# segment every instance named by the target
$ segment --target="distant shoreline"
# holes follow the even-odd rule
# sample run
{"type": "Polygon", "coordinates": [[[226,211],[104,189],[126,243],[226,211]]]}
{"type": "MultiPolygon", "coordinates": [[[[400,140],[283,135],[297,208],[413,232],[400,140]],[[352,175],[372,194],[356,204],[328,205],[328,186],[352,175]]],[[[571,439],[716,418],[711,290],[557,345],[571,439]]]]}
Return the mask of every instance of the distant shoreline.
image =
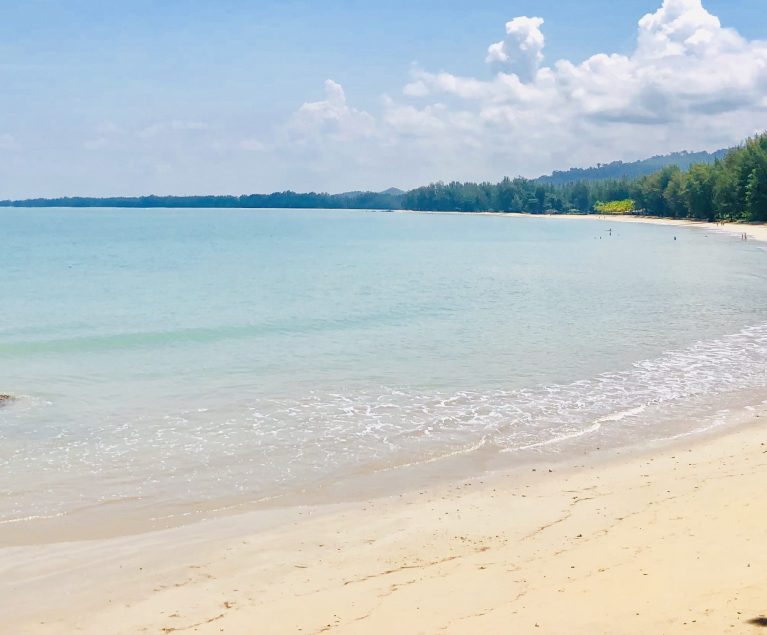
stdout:
{"type": "Polygon", "coordinates": [[[54,209],[123,209],[127,210],[150,209],[170,210],[175,209],[267,210],[304,211],[355,211],[376,213],[439,215],[487,216],[518,218],[540,218],[585,219],[623,223],[627,222],[686,227],[693,227],[733,235],[746,234],[748,239],[767,242],[767,223],[742,221],[711,222],[689,218],[674,218],[650,215],[626,214],[568,213],[543,213],[487,211],[435,210],[421,210],[366,207],[308,207],[304,206],[294,207],[236,206],[203,206],[181,205],[177,206],[161,205],[156,206],[110,205],[99,206],[95,205],[13,205],[21,201],[0,201],[0,209],[43,209],[47,207],[54,209]]]}
{"type": "Polygon", "coordinates": [[[343,193],[281,191],[264,194],[220,195],[157,195],[100,197],[76,196],[0,200],[0,207],[29,207],[213,208],[398,210],[446,211],[455,210],[478,213],[488,209],[517,211],[532,214],[561,214],[624,213],[633,210],[649,210],[665,218],[710,218],[712,210],[717,210],[717,218],[767,221],[767,203],[762,194],[765,185],[763,167],[757,159],[767,151],[767,133],[749,138],[740,146],[727,151],[720,161],[695,163],[676,161],[653,164],[653,170],[641,170],[637,173],[589,178],[583,170],[573,170],[568,173],[534,179],[505,177],[496,183],[486,182],[437,181],[405,191],[394,187],[378,192],[357,190],[343,193]],[[735,185],[747,181],[749,185],[746,189],[735,185]]]}
{"type": "Polygon", "coordinates": [[[591,214],[533,214],[522,212],[502,212],[486,211],[482,212],[440,211],[396,210],[395,213],[406,214],[428,214],[482,216],[493,216],[519,218],[556,218],[596,220],[606,222],[637,223],[696,228],[738,236],[746,232],[749,239],[767,243],[767,223],[754,223],[739,221],[720,223],[690,219],[624,214],[607,215],[591,214]]]}

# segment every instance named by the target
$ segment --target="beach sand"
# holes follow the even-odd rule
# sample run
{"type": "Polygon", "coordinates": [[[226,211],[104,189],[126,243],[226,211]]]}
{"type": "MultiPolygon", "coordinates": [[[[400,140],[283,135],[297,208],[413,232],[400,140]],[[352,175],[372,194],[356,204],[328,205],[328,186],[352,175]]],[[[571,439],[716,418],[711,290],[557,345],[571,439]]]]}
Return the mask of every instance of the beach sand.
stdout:
{"type": "Polygon", "coordinates": [[[5,549],[0,560],[0,620],[7,633],[392,633],[761,633],[762,627],[748,623],[767,615],[767,510],[764,499],[767,470],[767,411],[753,413],[750,423],[732,434],[637,456],[615,457],[597,464],[511,472],[354,505],[323,510],[303,509],[259,532],[257,514],[247,514],[135,537],[5,549]]]}
{"type": "Polygon", "coordinates": [[[745,233],[747,240],[755,240],[761,242],[767,241],[767,225],[763,224],[733,223],[720,224],[709,222],[684,219],[673,219],[653,217],[613,215],[608,216],[588,215],[575,215],[573,216],[560,216],[564,218],[588,218],[607,221],[656,224],[674,226],[695,228],[712,232],[717,232],[738,237],[745,233]]]}
{"type": "MultiPolygon", "coordinates": [[[[546,633],[550,634],[695,633],[767,633],[767,580],[767,408],[761,408],[734,432],[704,439],[691,437],[675,446],[595,460],[600,451],[562,465],[539,465],[360,503],[241,514],[140,535],[0,549],[0,633],[255,633],[546,633]]],[[[707,230],[741,232],[767,239],[767,227],[695,224],[707,230]]]]}
{"type": "Polygon", "coordinates": [[[702,230],[727,234],[740,238],[744,233],[748,240],[755,240],[762,243],[767,241],[767,224],[761,223],[718,223],[685,219],[675,219],[660,217],[632,215],[565,214],[534,214],[510,212],[434,212],[402,211],[396,213],[415,214],[449,214],[497,216],[510,218],[519,217],[524,218],[586,220],[622,223],[640,223],[695,228],[702,230]]]}

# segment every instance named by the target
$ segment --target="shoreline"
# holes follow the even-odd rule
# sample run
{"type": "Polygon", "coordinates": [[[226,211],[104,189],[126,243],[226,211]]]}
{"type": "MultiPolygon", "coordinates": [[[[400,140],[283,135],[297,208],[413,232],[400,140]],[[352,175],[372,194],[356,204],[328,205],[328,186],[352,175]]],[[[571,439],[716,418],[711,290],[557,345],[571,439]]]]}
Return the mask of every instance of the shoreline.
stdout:
{"type": "MultiPolygon", "coordinates": [[[[667,450],[680,449],[730,435],[748,425],[753,405],[735,409],[725,421],[683,433],[674,437],[646,439],[640,443],[612,446],[599,443],[560,453],[515,456],[497,449],[478,455],[475,448],[434,459],[359,474],[355,479],[345,479],[315,490],[305,489],[257,501],[244,497],[230,501],[217,499],[204,504],[192,504],[171,514],[148,517],[143,506],[115,513],[110,501],[87,511],[36,517],[0,524],[0,555],[4,549],[34,549],[48,546],[120,540],[139,540],[145,536],[184,530],[199,525],[231,522],[236,526],[238,518],[250,518],[260,531],[272,529],[309,509],[313,515],[324,515],[338,509],[352,509],[374,501],[385,501],[419,492],[455,487],[471,480],[509,478],[532,472],[552,470],[560,473],[577,469],[608,467],[628,459],[650,457],[667,450]]],[[[767,399],[759,407],[767,407],[767,399]]]]}
{"type": "Polygon", "coordinates": [[[183,631],[249,633],[256,623],[262,633],[318,632],[389,632],[393,624],[407,625],[407,632],[530,632],[553,633],[741,632],[767,611],[762,592],[767,586],[767,515],[761,502],[767,471],[767,406],[762,406],[743,427],[723,435],[592,465],[574,461],[564,468],[499,473],[395,496],[325,509],[302,507],[287,515],[245,514],[137,536],[3,550],[0,614],[10,633],[119,633],[183,631]]]}
{"type": "Polygon", "coordinates": [[[646,216],[623,214],[608,215],[590,214],[533,214],[518,212],[502,212],[486,211],[482,212],[442,211],[393,210],[393,213],[406,214],[485,216],[538,219],[583,219],[595,221],[630,223],[636,223],[704,229],[729,235],[736,236],[746,233],[749,240],[754,240],[762,243],[767,241],[767,223],[745,223],[731,222],[719,224],[713,222],[690,219],[680,219],[652,216],[646,216]]]}
{"type": "MultiPolygon", "coordinates": [[[[630,222],[702,229],[738,237],[742,234],[746,234],[748,239],[762,243],[767,242],[767,224],[761,223],[735,223],[735,222],[720,224],[713,222],[690,219],[673,219],[660,217],[620,215],[607,215],[603,216],[596,216],[596,219],[605,221],[630,222]]],[[[579,218],[587,218],[591,215],[580,215],[579,218]]]]}
{"type": "MultiPolygon", "coordinates": [[[[562,466],[543,461],[462,480],[434,482],[413,491],[351,502],[231,513],[162,530],[90,540],[1,548],[0,575],[4,592],[0,610],[6,629],[25,633],[177,631],[249,633],[257,623],[261,632],[390,632],[393,624],[407,624],[407,632],[594,632],[726,632],[743,632],[747,621],[767,613],[760,589],[767,588],[767,555],[761,547],[767,537],[767,514],[760,503],[767,470],[767,409],[763,404],[745,423],[687,437],[659,448],[629,448],[596,456],[569,457],[562,466]]],[[[697,227],[738,236],[748,226],[750,238],[767,242],[767,225],[731,225],[642,217],[542,216],[697,227]]],[[[484,215],[536,217],[528,214],[478,213],[484,215]]],[[[473,212],[411,212],[415,213],[478,214],[473,212]]]]}

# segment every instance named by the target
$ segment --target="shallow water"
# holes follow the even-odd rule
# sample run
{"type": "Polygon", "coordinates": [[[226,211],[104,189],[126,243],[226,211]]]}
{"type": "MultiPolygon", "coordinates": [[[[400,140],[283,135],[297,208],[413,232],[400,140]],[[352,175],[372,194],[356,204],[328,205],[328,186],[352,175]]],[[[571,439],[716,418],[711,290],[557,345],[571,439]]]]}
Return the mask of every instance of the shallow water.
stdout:
{"type": "Polygon", "coordinates": [[[0,392],[19,396],[0,411],[0,523],[13,524],[30,518],[65,516],[111,505],[111,510],[140,506],[150,518],[228,500],[265,500],[401,467],[479,451],[496,453],[512,464],[535,455],[560,455],[591,448],[641,445],[723,425],[732,411],[760,402],[767,382],[767,258],[760,245],[701,230],[591,220],[288,210],[136,210],[2,209],[1,222],[0,392]]]}

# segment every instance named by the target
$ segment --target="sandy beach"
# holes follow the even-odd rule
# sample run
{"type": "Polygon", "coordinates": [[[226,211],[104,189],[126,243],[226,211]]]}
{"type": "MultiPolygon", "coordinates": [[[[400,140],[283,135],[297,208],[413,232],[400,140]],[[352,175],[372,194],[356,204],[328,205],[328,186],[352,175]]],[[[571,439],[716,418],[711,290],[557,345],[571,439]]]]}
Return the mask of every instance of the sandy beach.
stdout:
{"type": "Polygon", "coordinates": [[[710,222],[685,219],[673,219],[656,217],[626,216],[617,215],[613,216],[581,215],[576,215],[572,218],[589,218],[607,221],[656,224],[695,228],[702,230],[727,234],[739,237],[745,233],[747,240],[767,241],[767,225],[763,224],[731,223],[718,224],[710,222]]]}
{"type": "Polygon", "coordinates": [[[0,635],[767,635],[767,0],[676,0],[557,2],[270,1],[0,2],[0,375],[0,635]]]}
{"type": "Polygon", "coordinates": [[[546,219],[551,218],[577,220],[585,220],[622,223],[637,223],[685,227],[731,235],[739,238],[745,233],[747,240],[755,240],[761,242],[767,242],[767,224],[759,223],[719,223],[686,219],[675,219],[662,217],[631,215],[566,214],[558,214],[554,215],[544,214],[539,215],[513,212],[434,212],[404,211],[395,213],[418,214],[450,214],[495,216],[513,218],[517,217],[546,219]]]}
{"type": "Polygon", "coordinates": [[[760,631],[759,621],[767,612],[764,591],[767,586],[767,517],[762,500],[767,479],[767,409],[734,434],[637,457],[616,458],[603,464],[509,473],[323,512],[306,508],[268,530],[256,530],[262,519],[246,515],[141,536],[89,542],[5,549],[0,566],[2,621],[8,633],[170,633],[175,632],[224,633],[439,633],[739,633],[760,631]]]}
{"type": "MultiPolygon", "coordinates": [[[[0,622],[7,633],[353,633],[755,633],[767,631],[767,511],[763,502],[767,471],[767,405],[750,413],[736,431],[703,438],[690,436],[672,446],[599,458],[598,450],[558,465],[543,464],[363,502],[241,514],[140,535],[0,549],[0,622]]],[[[614,217],[608,221],[689,225],[767,240],[767,227],[614,217]]]]}

